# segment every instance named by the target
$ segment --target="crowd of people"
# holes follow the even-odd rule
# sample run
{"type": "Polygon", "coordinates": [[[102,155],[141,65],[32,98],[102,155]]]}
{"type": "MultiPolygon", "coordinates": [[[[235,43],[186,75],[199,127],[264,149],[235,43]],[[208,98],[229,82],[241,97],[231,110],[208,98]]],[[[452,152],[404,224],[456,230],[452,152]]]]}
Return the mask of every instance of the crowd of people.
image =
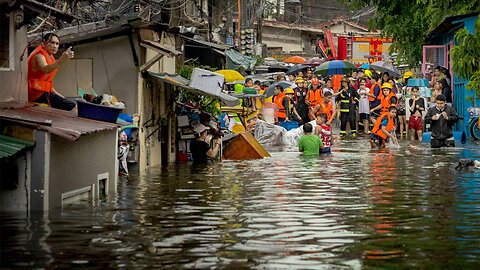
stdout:
{"type": "MultiPolygon", "coordinates": [[[[317,141],[320,152],[329,153],[333,136],[331,127],[339,127],[339,139],[356,137],[361,134],[370,139],[373,148],[384,148],[389,141],[396,143],[398,134],[400,138],[408,138],[413,141],[421,141],[425,124],[429,124],[432,132],[431,139],[431,147],[454,146],[452,126],[459,119],[451,106],[452,94],[447,70],[441,67],[437,67],[429,81],[432,90],[427,92],[421,92],[419,86],[407,87],[408,80],[413,78],[413,72],[407,70],[399,81],[387,72],[379,73],[372,69],[366,70],[361,69],[348,75],[336,75],[324,77],[319,77],[309,68],[296,74],[282,75],[277,76],[276,81],[289,81],[292,86],[284,88],[281,84],[276,84],[273,97],[269,100],[264,98],[263,103],[272,102],[278,109],[276,113],[276,123],[280,125],[284,122],[297,122],[300,127],[302,124],[306,138],[301,140],[299,147],[302,152],[310,153],[308,145],[313,145],[317,141]],[[322,139],[320,143],[316,140],[310,138],[316,136],[322,139]],[[316,126],[310,125],[311,121],[315,121],[316,126]]],[[[264,93],[268,85],[247,79],[246,86],[257,89],[257,93],[264,93]]],[[[255,106],[255,110],[261,108],[262,104],[261,98],[249,103],[255,106]]]]}

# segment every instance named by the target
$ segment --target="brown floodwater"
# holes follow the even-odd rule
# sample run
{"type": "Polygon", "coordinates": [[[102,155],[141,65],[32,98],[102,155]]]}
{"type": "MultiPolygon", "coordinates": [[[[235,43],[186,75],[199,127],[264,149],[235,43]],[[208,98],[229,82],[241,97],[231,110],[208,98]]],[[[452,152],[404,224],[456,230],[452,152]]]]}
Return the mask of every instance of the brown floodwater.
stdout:
{"type": "Polygon", "coordinates": [[[45,215],[36,213],[28,217],[17,213],[1,213],[0,242],[0,268],[5,269],[58,268],[109,269],[147,269],[158,268],[181,269],[477,269],[480,264],[480,170],[456,171],[452,168],[460,157],[480,160],[480,148],[478,143],[470,143],[454,149],[430,150],[427,145],[402,143],[399,150],[372,151],[364,139],[341,141],[334,146],[332,155],[317,157],[303,157],[293,149],[286,151],[271,149],[272,158],[249,161],[224,161],[203,167],[181,164],[164,168],[155,168],[119,181],[117,194],[92,203],[76,204],[63,210],[54,210],[45,215]]]}

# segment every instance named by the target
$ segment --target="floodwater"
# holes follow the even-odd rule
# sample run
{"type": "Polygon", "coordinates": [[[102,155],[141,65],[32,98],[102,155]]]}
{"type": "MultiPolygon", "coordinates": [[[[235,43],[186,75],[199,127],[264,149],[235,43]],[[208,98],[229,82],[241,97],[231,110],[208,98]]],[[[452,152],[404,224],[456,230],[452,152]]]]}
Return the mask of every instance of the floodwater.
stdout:
{"type": "Polygon", "coordinates": [[[194,168],[187,164],[151,170],[139,176],[131,176],[118,182],[118,194],[90,204],[76,205],[60,211],[51,211],[48,216],[35,214],[27,218],[19,214],[1,213],[1,268],[21,268],[148,269],[157,268],[180,269],[478,269],[480,262],[480,170],[456,172],[452,167],[460,157],[480,159],[479,143],[470,143],[454,149],[430,150],[428,145],[401,143],[402,149],[372,152],[364,139],[336,143],[333,155],[307,158],[300,156],[298,152],[272,152],[272,158],[250,161],[225,161],[200,168],[194,168]]]}

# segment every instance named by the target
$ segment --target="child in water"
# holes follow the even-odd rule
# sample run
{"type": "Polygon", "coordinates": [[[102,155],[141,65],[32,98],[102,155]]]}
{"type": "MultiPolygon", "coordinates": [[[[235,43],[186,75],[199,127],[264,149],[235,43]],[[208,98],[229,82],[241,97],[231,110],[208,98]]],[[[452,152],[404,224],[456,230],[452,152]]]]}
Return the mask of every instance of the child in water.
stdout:
{"type": "Polygon", "coordinates": [[[315,134],[321,138],[322,144],[323,145],[319,152],[322,154],[329,154],[331,153],[332,133],[331,128],[330,126],[326,124],[327,120],[327,116],[325,113],[321,113],[317,116],[316,121],[315,134]]]}

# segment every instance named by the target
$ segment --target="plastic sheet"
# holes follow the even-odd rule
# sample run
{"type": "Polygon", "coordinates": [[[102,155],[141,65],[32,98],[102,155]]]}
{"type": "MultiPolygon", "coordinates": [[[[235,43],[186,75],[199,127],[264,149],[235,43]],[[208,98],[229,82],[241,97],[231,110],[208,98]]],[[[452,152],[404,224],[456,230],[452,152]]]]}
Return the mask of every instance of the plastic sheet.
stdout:
{"type": "MultiPolygon", "coordinates": [[[[295,147],[297,146],[301,136],[304,135],[303,129],[303,125],[297,128],[288,131],[284,128],[279,126],[267,123],[261,120],[257,120],[255,131],[255,137],[259,143],[265,146],[278,146],[295,147]]],[[[317,121],[313,120],[308,123],[312,124],[313,129],[315,129],[317,121]]]]}
{"type": "MultiPolygon", "coordinates": [[[[289,147],[298,146],[299,141],[302,135],[304,135],[303,129],[303,125],[299,127],[294,129],[289,130],[286,134],[283,141],[284,141],[284,145],[289,147]]],[[[308,122],[312,125],[313,129],[314,130],[317,125],[315,120],[311,120],[313,121],[308,122]]]]}
{"type": "Polygon", "coordinates": [[[266,122],[261,120],[257,120],[256,122],[254,134],[255,137],[259,143],[265,146],[278,146],[283,145],[283,139],[286,133],[285,129],[279,126],[272,124],[266,122]]]}

